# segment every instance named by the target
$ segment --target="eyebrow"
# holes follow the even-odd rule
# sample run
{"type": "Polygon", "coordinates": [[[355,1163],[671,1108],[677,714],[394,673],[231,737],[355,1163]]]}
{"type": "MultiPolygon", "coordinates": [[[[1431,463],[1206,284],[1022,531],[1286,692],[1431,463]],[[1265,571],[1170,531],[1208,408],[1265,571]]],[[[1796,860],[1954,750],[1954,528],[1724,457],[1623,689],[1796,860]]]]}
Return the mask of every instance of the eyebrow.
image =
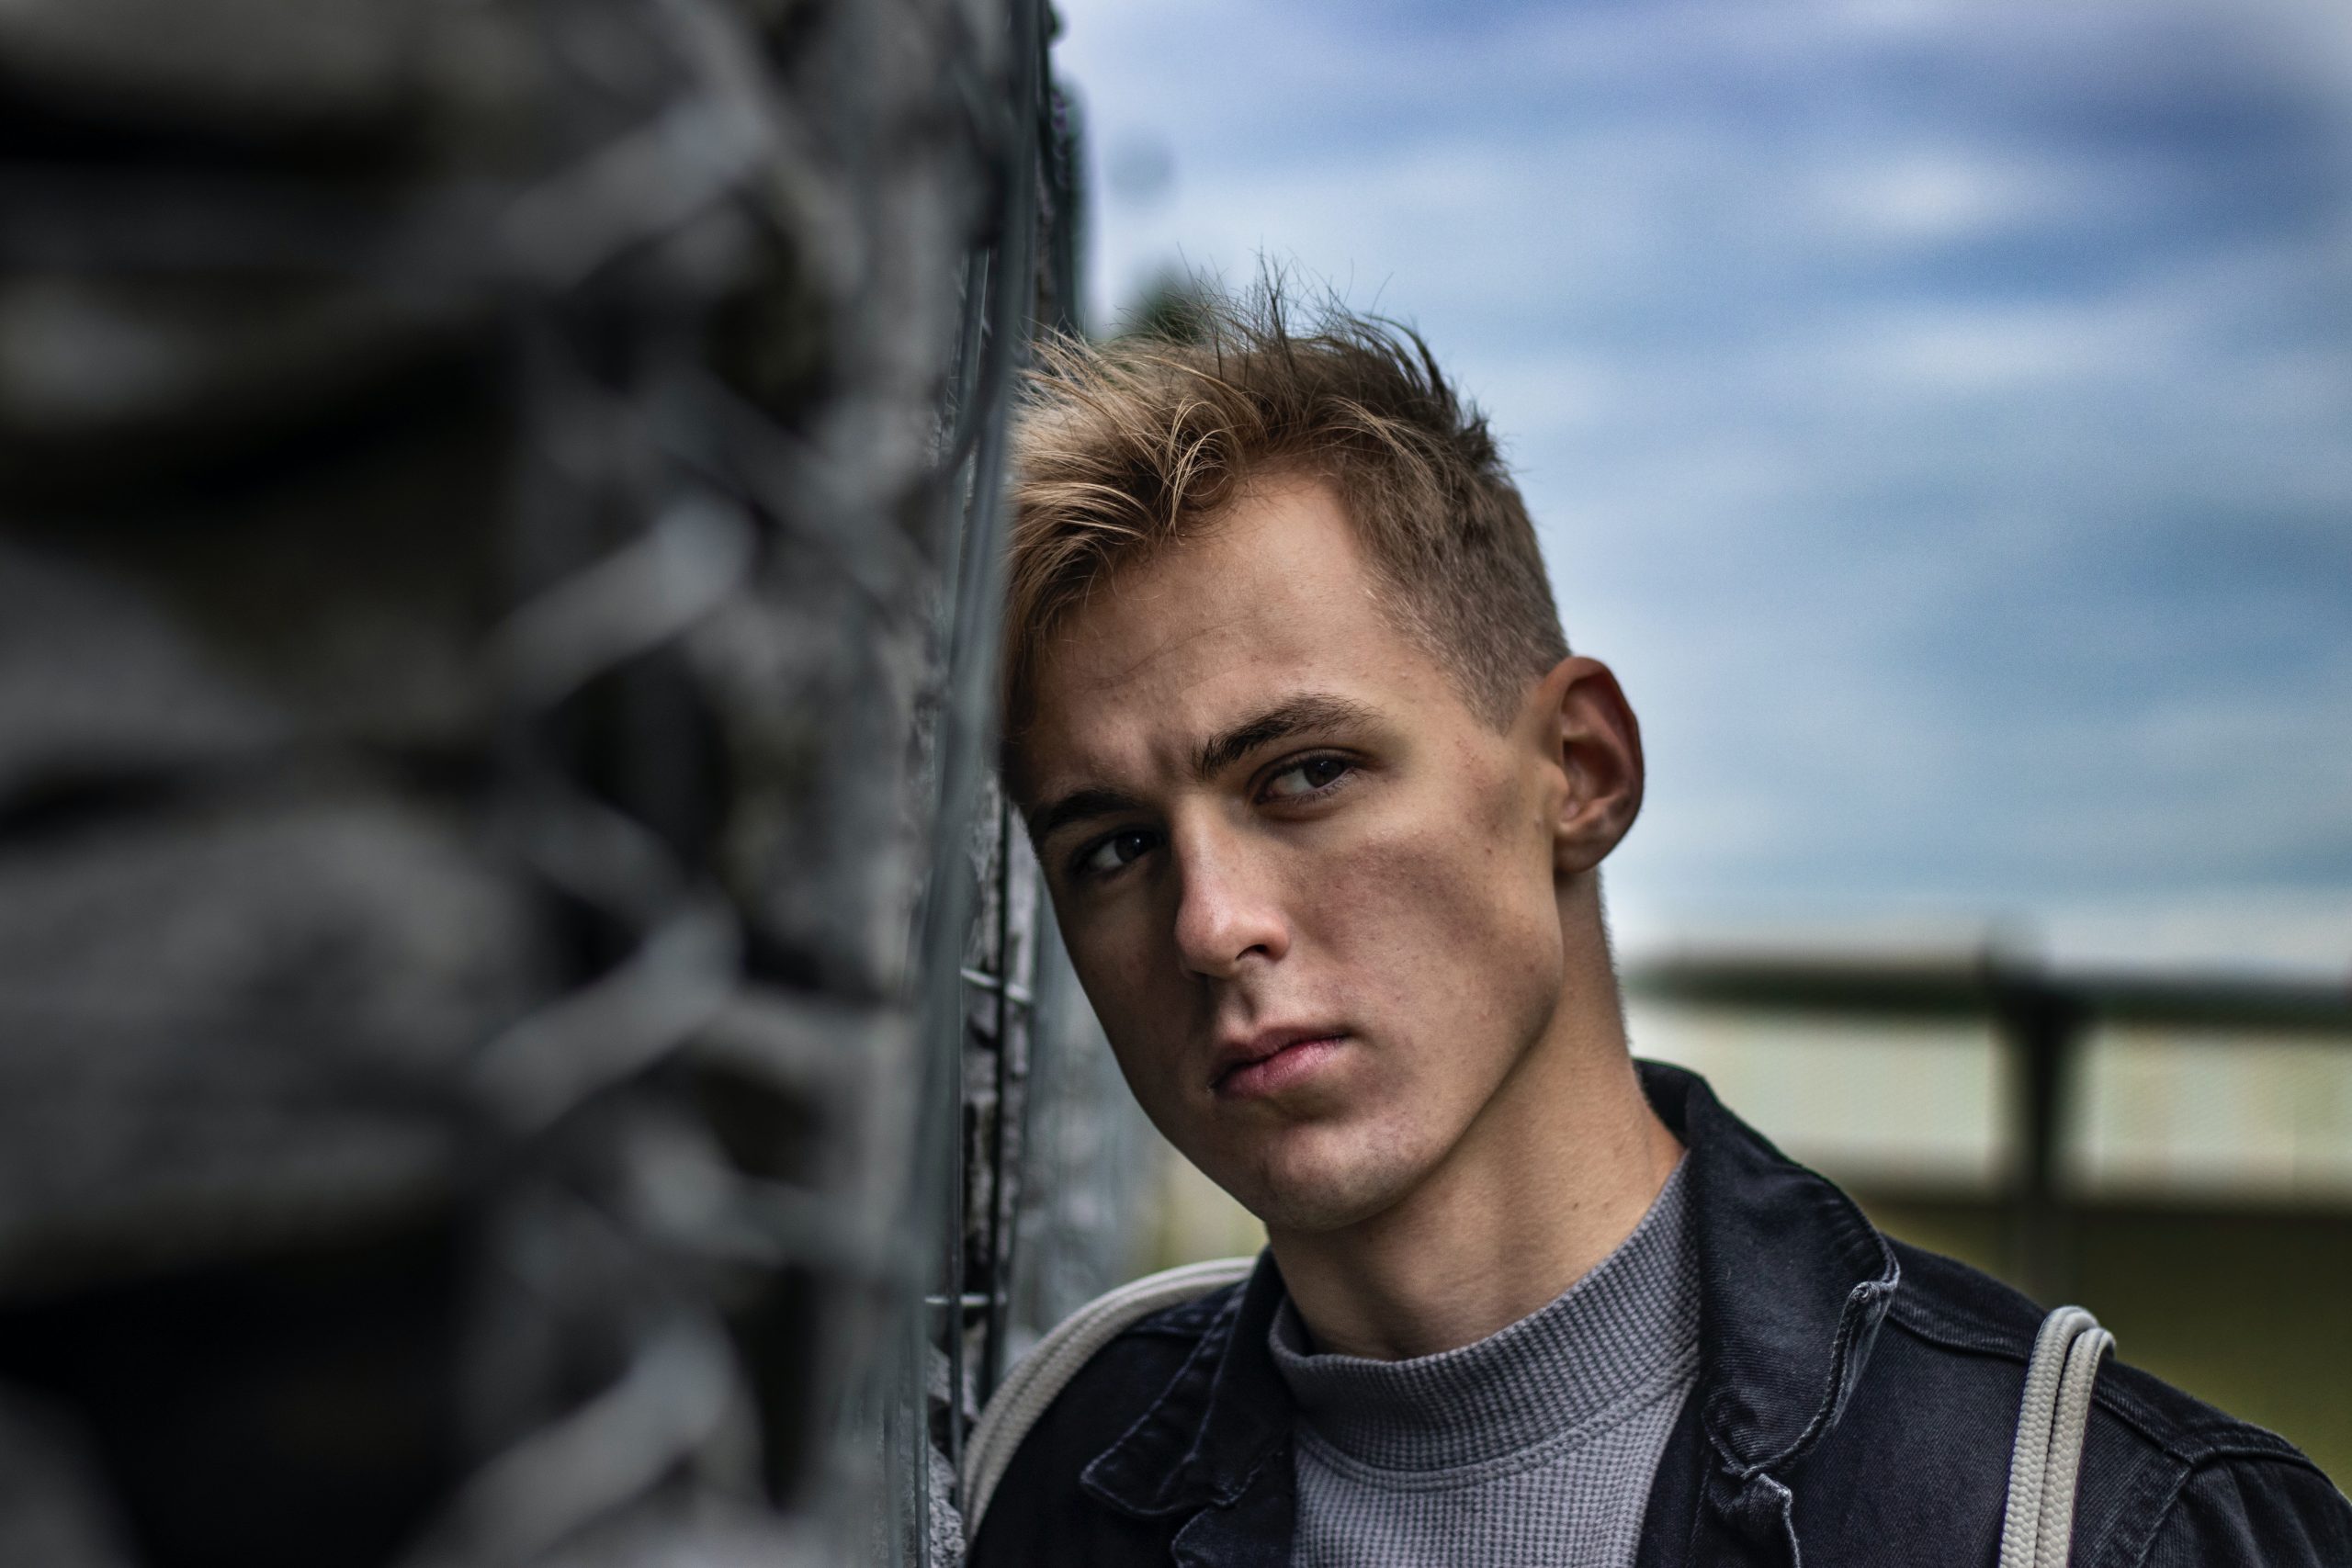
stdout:
{"type": "MultiPolygon", "coordinates": [[[[1375,713],[1365,705],[1332,694],[1310,693],[1288,698],[1217,733],[1202,743],[1193,757],[1192,769],[1195,780],[1206,782],[1267,745],[1306,733],[1363,726],[1375,721],[1375,713]]],[[[1082,788],[1039,807],[1026,818],[1032,843],[1042,844],[1054,834],[1078,822],[1147,810],[1145,803],[1134,796],[1104,788],[1082,788]]]]}
{"type": "Polygon", "coordinates": [[[1069,794],[1041,807],[1027,817],[1028,831],[1033,844],[1043,844],[1050,836],[1075,823],[1144,810],[1144,804],[1135,797],[1107,789],[1087,788],[1069,794]]]}
{"type": "Polygon", "coordinates": [[[1312,693],[1292,697],[1208,739],[1196,751],[1192,767],[1195,779],[1204,783],[1262,747],[1304,733],[1365,725],[1374,717],[1372,710],[1362,704],[1334,694],[1312,693]]]}

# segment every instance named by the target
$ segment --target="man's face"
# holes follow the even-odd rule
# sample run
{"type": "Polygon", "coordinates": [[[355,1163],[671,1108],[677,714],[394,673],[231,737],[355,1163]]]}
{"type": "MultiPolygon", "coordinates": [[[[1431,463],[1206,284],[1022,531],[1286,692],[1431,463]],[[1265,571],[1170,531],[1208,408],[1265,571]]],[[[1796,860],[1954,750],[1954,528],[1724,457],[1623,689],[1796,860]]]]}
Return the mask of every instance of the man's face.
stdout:
{"type": "Polygon", "coordinates": [[[1565,967],[1553,830],[1567,786],[1536,703],[1507,734],[1482,724],[1434,659],[1392,625],[1337,497],[1324,486],[1297,479],[1260,483],[1203,536],[1111,580],[1046,649],[1020,757],[1023,794],[1068,947],[1130,1086],[1157,1127],[1201,1168],[1276,1229],[1329,1230],[1375,1214],[1405,1195],[1469,1135],[1514,1069],[1544,1036],[1560,999],[1565,967]]]}

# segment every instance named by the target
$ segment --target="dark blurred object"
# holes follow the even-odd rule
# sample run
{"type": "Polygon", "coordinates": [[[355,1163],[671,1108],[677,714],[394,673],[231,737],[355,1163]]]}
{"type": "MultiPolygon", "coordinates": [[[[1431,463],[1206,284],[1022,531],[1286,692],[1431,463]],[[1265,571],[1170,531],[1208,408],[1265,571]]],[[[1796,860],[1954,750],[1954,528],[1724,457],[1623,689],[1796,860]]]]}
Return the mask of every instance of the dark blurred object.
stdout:
{"type": "MultiPolygon", "coordinates": [[[[947,604],[985,603],[1003,398],[1035,286],[984,331],[986,262],[1035,210],[1038,8],[885,0],[24,0],[0,12],[0,1562],[52,1567],[830,1562],[910,1549],[879,1433],[931,1257],[914,1151],[927,1068],[907,942],[928,868],[966,852],[990,640],[947,604]]],[[[932,926],[971,905],[933,883],[932,926]]]]}
{"type": "Polygon", "coordinates": [[[1122,335],[1141,339],[1156,339],[1181,344],[1205,343],[1215,321],[1216,299],[1208,280],[1192,274],[1171,271],[1157,275],[1122,318],[1122,335]]]}

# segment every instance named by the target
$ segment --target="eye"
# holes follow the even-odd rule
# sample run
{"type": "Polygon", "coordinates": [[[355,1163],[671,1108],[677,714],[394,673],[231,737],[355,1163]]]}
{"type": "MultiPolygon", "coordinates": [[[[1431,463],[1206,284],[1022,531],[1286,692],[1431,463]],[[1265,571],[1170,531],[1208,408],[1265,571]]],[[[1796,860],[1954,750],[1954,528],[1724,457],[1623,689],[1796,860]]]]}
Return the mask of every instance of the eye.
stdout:
{"type": "Polygon", "coordinates": [[[1317,755],[1297,761],[1269,778],[1261,795],[1274,801],[1300,801],[1314,798],[1329,791],[1343,778],[1355,770],[1352,764],[1341,756],[1317,755]]]}
{"type": "Polygon", "coordinates": [[[1074,874],[1095,877],[1107,876],[1125,867],[1152,848],[1157,836],[1148,829],[1131,829],[1109,835],[1079,852],[1073,866],[1074,874]]]}

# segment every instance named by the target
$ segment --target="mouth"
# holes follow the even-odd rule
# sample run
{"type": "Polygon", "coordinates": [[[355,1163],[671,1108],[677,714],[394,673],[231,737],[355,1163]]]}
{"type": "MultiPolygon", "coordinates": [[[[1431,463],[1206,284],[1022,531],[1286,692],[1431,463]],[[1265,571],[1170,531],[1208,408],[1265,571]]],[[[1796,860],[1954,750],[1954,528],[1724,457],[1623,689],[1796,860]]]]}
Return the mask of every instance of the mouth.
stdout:
{"type": "Polygon", "coordinates": [[[1275,1093],[1306,1077],[1340,1049],[1347,1036],[1338,1028],[1321,1025],[1262,1031],[1246,1038],[1220,1041],[1210,1087],[1216,1097],[1225,1100],[1256,1098],[1275,1093]]]}

